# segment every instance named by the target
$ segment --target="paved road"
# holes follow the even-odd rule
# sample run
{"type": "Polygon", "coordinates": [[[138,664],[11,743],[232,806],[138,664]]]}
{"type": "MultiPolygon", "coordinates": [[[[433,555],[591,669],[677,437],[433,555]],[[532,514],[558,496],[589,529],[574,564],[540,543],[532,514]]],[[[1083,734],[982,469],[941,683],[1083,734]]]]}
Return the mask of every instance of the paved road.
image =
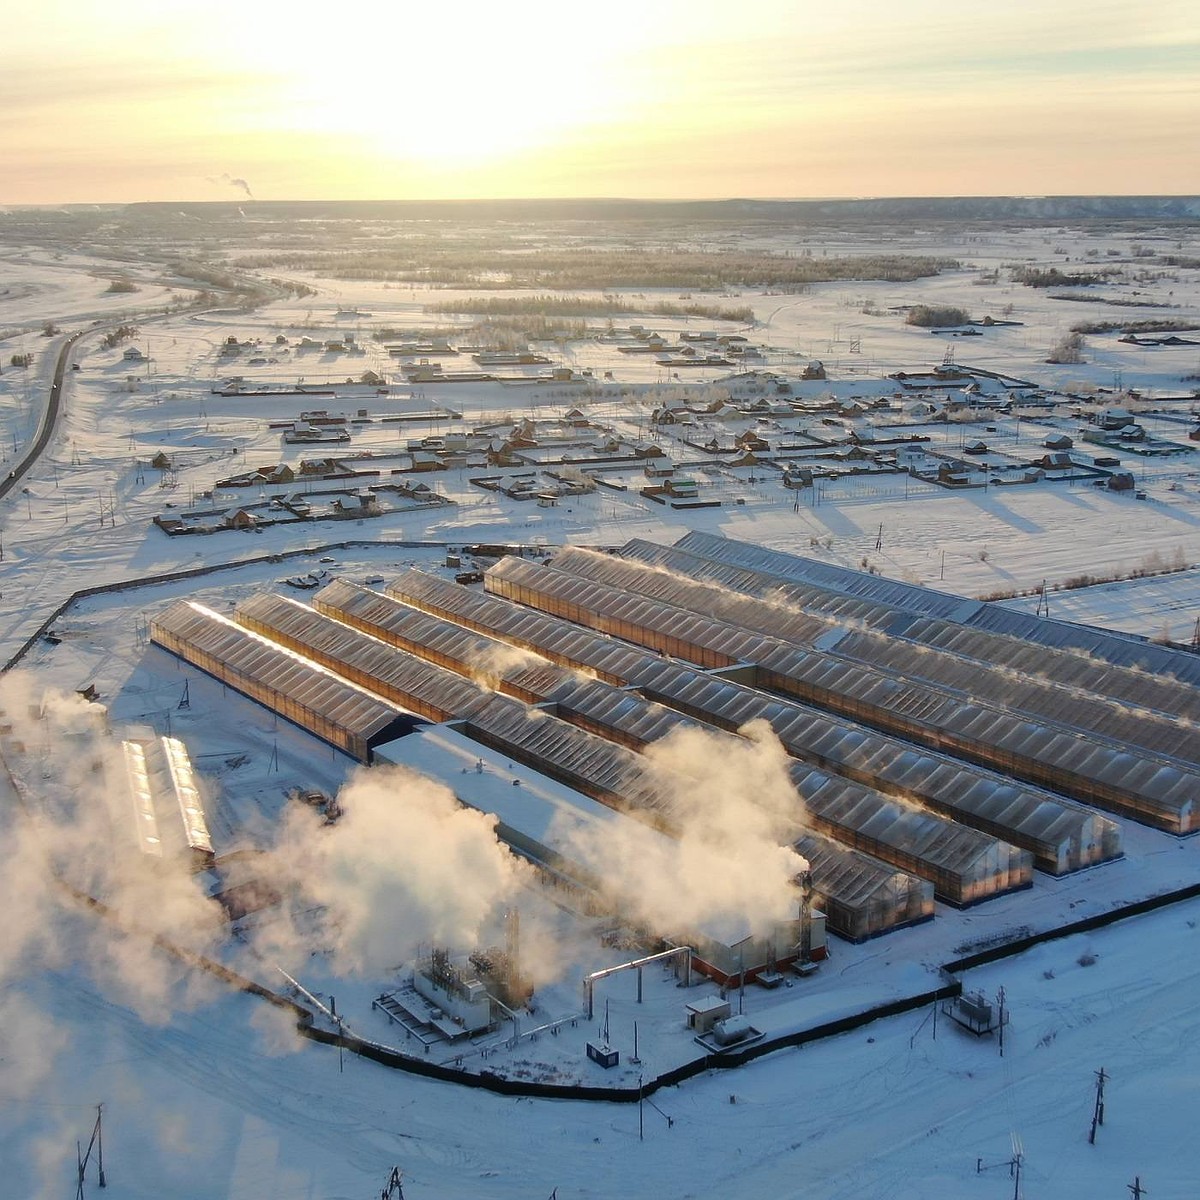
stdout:
{"type": "Polygon", "coordinates": [[[75,343],[87,331],[80,331],[71,335],[62,345],[55,369],[48,402],[42,417],[36,437],[24,455],[0,482],[0,499],[7,495],[31,469],[45,449],[54,432],[61,406],[63,385],[70,358],[71,351],[75,343]]]}

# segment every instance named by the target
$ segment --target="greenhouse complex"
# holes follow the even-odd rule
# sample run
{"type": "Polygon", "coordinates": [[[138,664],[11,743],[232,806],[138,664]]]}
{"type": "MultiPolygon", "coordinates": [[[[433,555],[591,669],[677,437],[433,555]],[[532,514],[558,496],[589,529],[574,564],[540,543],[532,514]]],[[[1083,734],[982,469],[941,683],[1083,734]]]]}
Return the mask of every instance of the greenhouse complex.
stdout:
{"type": "Polygon", "coordinates": [[[1194,800],[1200,792],[1200,658],[1141,640],[1045,619],[694,531],[670,546],[635,539],[614,554],[569,547],[545,562],[505,555],[485,571],[482,589],[407,569],[380,591],[336,579],[306,603],[268,593],[246,600],[228,618],[191,601],[178,602],[151,622],[152,641],[362,762],[403,763],[443,778],[464,803],[497,812],[499,834],[554,881],[606,895],[604,863],[572,860],[571,839],[549,836],[553,822],[621,822],[656,846],[694,833],[704,811],[686,801],[700,779],[648,752],[660,739],[687,730],[704,731],[720,754],[769,728],[778,740],[792,800],[769,814],[778,840],[808,861],[812,895],[833,934],[857,941],[931,918],[936,900],[965,907],[1031,884],[1034,870],[1056,876],[1105,863],[1122,854],[1121,816],[1181,836],[1200,828],[1194,800]],[[479,785],[455,784],[472,753],[519,765],[543,782],[521,799],[480,800],[479,785]]]}

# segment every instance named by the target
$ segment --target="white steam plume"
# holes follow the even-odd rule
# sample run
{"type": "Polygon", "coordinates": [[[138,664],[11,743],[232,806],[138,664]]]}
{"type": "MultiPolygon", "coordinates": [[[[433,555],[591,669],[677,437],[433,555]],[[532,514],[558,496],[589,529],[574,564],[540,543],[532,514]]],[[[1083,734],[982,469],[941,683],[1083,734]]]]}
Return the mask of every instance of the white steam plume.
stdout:
{"type": "Polygon", "coordinates": [[[157,934],[196,953],[211,953],[219,944],[224,926],[223,913],[183,861],[148,859],[138,850],[119,742],[105,730],[103,709],[75,695],[40,687],[28,673],[12,673],[0,681],[0,706],[9,730],[3,785],[7,791],[15,784],[0,831],[6,869],[0,876],[0,983],[21,973],[28,965],[53,966],[80,962],[114,998],[151,1018],[165,1019],[171,1004],[186,999],[172,993],[191,973],[178,960],[154,948],[150,939],[157,934]],[[83,896],[101,903],[108,919],[69,920],[86,906],[83,896]]]}
{"type": "MultiPolygon", "coordinates": [[[[296,809],[288,814],[280,842],[272,856],[275,873],[288,882],[293,893],[319,909],[317,936],[333,950],[335,968],[378,975],[395,969],[423,943],[470,949],[485,943],[491,923],[529,878],[529,869],[496,841],[495,818],[461,807],[448,788],[402,767],[358,769],[338,795],[343,814],[334,826],[320,826],[309,811],[296,809]]],[[[271,951],[284,959],[308,943],[311,934],[297,929],[286,934],[271,951]]],[[[266,927],[265,936],[280,938],[279,926],[266,927]]]]}
{"type": "Polygon", "coordinates": [[[647,831],[635,820],[608,824],[602,836],[575,840],[574,849],[599,877],[604,878],[624,908],[659,932],[683,934],[697,929],[722,938],[767,933],[774,922],[796,918],[798,894],[792,882],[809,864],[790,847],[803,822],[803,804],[788,775],[789,757],[765,720],[745,725],[741,738],[697,728],[681,727],[647,748],[650,771],[675,816],[679,838],[647,837],[647,831]]]}

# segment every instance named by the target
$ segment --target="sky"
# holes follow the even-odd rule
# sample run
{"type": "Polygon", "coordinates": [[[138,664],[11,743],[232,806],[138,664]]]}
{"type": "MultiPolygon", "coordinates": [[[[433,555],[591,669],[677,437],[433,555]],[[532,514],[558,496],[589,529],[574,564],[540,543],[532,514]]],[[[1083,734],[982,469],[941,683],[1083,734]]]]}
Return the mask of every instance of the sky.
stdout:
{"type": "Polygon", "coordinates": [[[0,204],[255,199],[391,199],[594,196],[669,198],[1200,193],[1200,6],[1193,0],[1162,0],[1150,6],[1117,0],[1008,0],[1004,3],[873,0],[608,0],[600,6],[556,0],[458,0],[450,4],[365,0],[345,7],[266,0],[127,0],[106,11],[91,0],[0,1],[0,204]]]}

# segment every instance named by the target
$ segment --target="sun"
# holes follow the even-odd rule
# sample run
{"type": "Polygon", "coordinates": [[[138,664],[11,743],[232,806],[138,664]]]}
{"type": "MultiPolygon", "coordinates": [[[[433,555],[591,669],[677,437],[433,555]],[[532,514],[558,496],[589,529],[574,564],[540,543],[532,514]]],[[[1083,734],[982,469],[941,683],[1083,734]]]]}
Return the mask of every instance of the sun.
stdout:
{"type": "Polygon", "coordinates": [[[359,153],[429,168],[481,165],[566,143],[581,133],[627,117],[634,102],[625,73],[629,56],[637,51],[622,20],[611,28],[586,9],[531,0],[514,9],[499,5],[413,6],[384,3],[358,5],[340,21],[325,17],[318,23],[272,20],[240,25],[236,52],[244,71],[271,95],[274,122],[292,134],[319,135],[323,143],[343,139],[359,153]]]}

